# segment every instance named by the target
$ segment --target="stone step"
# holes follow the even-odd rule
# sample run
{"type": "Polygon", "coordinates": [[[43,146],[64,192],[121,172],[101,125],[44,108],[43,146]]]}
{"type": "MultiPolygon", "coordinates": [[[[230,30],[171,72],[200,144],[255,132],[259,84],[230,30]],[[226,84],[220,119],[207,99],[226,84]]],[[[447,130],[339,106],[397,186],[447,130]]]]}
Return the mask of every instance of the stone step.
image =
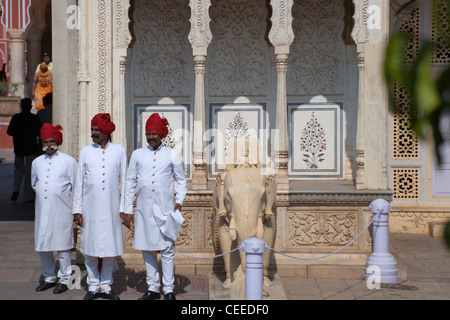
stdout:
{"type": "Polygon", "coordinates": [[[435,238],[442,238],[444,234],[444,230],[446,225],[446,222],[432,222],[430,223],[429,224],[429,228],[430,236],[434,237],[435,238]]]}

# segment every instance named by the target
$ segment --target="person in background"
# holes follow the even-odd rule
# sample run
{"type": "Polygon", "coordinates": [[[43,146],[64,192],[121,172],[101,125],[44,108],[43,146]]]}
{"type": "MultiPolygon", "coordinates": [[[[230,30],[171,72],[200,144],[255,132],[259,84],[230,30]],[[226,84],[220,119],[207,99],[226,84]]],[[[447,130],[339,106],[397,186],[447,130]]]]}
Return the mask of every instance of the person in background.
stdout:
{"type": "Polygon", "coordinates": [[[39,72],[41,64],[44,63],[47,65],[48,69],[48,70],[52,71],[52,65],[51,58],[49,53],[44,53],[44,55],[42,59],[42,61],[36,68],[36,69],[35,73],[39,72]]]}
{"type": "Polygon", "coordinates": [[[13,116],[8,127],[7,134],[13,137],[13,143],[15,156],[14,165],[14,179],[13,192],[11,198],[12,201],[16,201],[18,198],[23,181],[23,202],[28,203],[34,201],[34,192],[31,186],[31,168],[33,160],[36,158],[38,150],[40,131],[42,125],[39,117],[31,113],[32,103],[31,99],[25,98],[20,101],[21,112],[13,116]]]}
{"type": "Polygon", "coordinates": [[[37,111],[39,111],[44,108],[43,100],[46,95],[52,92],[52,74],[47,65],[48,64],[42,63],[40,67],[40,71],[35,73],[33,84],[33,98],[35,102],[35,107],[37,111]]]}

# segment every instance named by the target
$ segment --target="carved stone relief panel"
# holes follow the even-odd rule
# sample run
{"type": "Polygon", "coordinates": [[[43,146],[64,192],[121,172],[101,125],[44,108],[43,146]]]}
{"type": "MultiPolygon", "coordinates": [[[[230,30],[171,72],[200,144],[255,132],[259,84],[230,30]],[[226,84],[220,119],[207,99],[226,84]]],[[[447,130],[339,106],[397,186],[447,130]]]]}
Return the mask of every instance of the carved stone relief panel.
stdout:
{"type": "Polygon", "coordinates": [[[134,31],[136,42],[133,48],[133,54],[135,73],[134,89],[136,97],[162,97],[166,96],[173,97],[188,97],[191,93],[192,58],[191,49],[188,39],[190,28],[190,9],[188,0],[136,0],[134,11],[134,31]]]}
{"type": "MultiPolygon", "coordinates": [[[[288,236],[287,247],[291,248],[330,247],[340,247],[349,243],[359,232],[358,221],[358,212],[354,210],[334,211],[296,210],[292,208],[287,211],[288,236]]],[[[349,247],[355,247],[356,242],[352,242],[349,247]]]]}
{"type": "Polygon", "coordinates": [[[200,250],[201,251],[213,248],[211,225],[211,209],[204,207],[188,207],[184,206],[182,212],[184,219],[184,221],[182,225],[175,245],[179,248],[200,250]]]}
{"type": "Polygon", "coordinates": [[[210,97],[217,96],[267,96],[267,78],[269,62],[269,48],[265,38],[268,26],[267,19],[267,5],[265,1],[245,0],[214,0],[210,9],[211,21],[212,41],[208,49],[208,66],[207,83],[210,97]]]}
{"type": "Polygon", "coordinates": [[[183,210],[182,212],[184,219],[184,221],[182,225],[177,239],[175,243],[176,246],[183,247],[191,247],[193,246],[192,235],[192,231],[193,221],[192,223],[193,215],[193,211],[189,210],[183,210]]]}
{"type": "Polygon", "coordinates": [[[344,18],[345,10],[343,2],[331,0],[304,0],[295,2],[292,10],[293,16],[293,26],[295,38],[291,46],[287,75],[287,95],[329,95],[344,94],[344,79],[345,47],[342,38],[342,34],[344,27],[344,18]]]}

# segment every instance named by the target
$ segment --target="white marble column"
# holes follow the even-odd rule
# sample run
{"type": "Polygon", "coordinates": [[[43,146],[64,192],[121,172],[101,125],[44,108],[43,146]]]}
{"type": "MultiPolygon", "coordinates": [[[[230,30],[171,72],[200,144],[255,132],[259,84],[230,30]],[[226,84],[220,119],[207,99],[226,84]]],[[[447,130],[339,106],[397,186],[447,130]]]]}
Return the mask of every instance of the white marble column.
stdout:
{"type": "Polygon", "coordinates": [[[91,139],[89,137],[91,115],[90,106],[90,88],[92,81],[90,69],[91,61],[91,52],[88,45],[92,42],[89,36],[89,31],[91,12],[89,4],[89,0],[79,0],[79,6],[81,14],[79,18],[79,22],[81,27],[78,33],[78,89],[79,93],[78,100],[79,109],[78,126],[78,136],[79,134],[78,149],[80,150],[85,146],[90,143],[91,139]]]}
{"type": "Polygon", "coordinates": [[[357,111],[358,115],[357,122],[356,152],[356,176],[355,183],[357,189],[365,189],[366,187],[364,161],[364,106],[365,102],[364,95],[365,91],[364,70],[365,67],[364,52],[360,46],[357,53],[358,65],[359,78],[358,87],[358,104],[357,111]]]}
{"type": "Polygon", "coordinates": [[[389,0],[354,0],[355,8],[354,20],[355,24],[352,36],[357,46],[357,54],[359,74],[357,135],[356,146],[357,156],[356,189],[384,189],[388,188],[387,165],[387,131],[389,106],[386,86],[383,76],[383,62],[389,30],[389,0]]]}
{"type": "Polygon", "coordinates": [[[275,53],[277,77],[276,116],[276,126],[278,151],[277,160],[278,165],[276,178],[278,190],[289,190],[289,181],[287,168],[289,159],[288,150],[287,95],[286,77],[287,69],[287,62],[289,55],[289,48],[294,39],[294,34],[292,28],[292,12],[293,0],[271,0],[272,11],[273,13],[271,19],[272,27],[269,33],[269,39],[275,48],[275,53]]]}
{"type": "Polygon", "coordinates": [[[287,106],[287,94],[286,83],[287,63],[289,51],[289,46],[275,46],[275,53],[277,76],[277,85],[276,108],[276,124],[278,144],[279,149],[277,162],[278,164],[278,169],[276,177],[277,187],[278,190],[289,190],[289,181],[287,168],[289,159],[288,152],[288,139],[287,106]]]}
{"type": "Polygon", "coordinates": [[[211,4],[210,0],[190,0],[191,14],[191,30],[189,36],[189,40],[193,48],[193,52],[195,79],[194,114],[193,139],[193,169],[192,190],[207,190],[207,177],[205,155],[205,143],[203,138],[205,130],[205,72],[206,66],[207,48],[212,39],[212,35],[209,26],[210,19],[208,11],[211,4]]]}
{"type": "Polygon", "coordinates": [[[11,73],[10,82],[13,83],[18,84],[18,88],[15,94],[17,96],[24,97],[26,96],[25,89],[25,40],[27,36],[27,31],[24,29],[8,29],[7,33],[10,40],[10,53],[11,73]]]}
{"type": "Polygon", "coordinates": [[[78,125],[77,120],[79,113],[78,108],[77,63],[78,59],[77,46],[77,29],[68,28],[67,21],[68,17],[67,10],[68,7],[76,4],[76,0],[52,0],[52,63],[53,85],[53,98],[52,119],[53,125],[60,124],[63,128],[63,134],[65,138],[60,150],[74,157],[78,157],[78,125]]]}
{"type": "MultiPolygon", "coordinates": [[[[114,135],[115,142],[122,145],[128,152],[130,156],[134,146],[127,138],[127,127],[133,127],[131,121],[127,121],[127,112],[126,83],[125,76],[129,69],[129,62],[127,58],[127,50],[131,40],[131,36],[129,28],[130,19],[128,13],[130,6],[130,0],[113,0],[111,27],[113,29],[112,36],[112,56],[113,60],[112,75],[112,116],[116,124],[116,131],[114,135]]],[[[131,137],[131,133],[128,136],[131,137]]]]}
{"type": "Polygon", "coordinates": [[[207,183],[206,164],[204,151],[205,145],[203,138],[205,127],[205,97],[204,80],[206,59],[206,55],[194,55],[195,88],[194,109],[193,156],[193,163],[194,167],[192,183],[192,190],[207,190],[207,183]]]}

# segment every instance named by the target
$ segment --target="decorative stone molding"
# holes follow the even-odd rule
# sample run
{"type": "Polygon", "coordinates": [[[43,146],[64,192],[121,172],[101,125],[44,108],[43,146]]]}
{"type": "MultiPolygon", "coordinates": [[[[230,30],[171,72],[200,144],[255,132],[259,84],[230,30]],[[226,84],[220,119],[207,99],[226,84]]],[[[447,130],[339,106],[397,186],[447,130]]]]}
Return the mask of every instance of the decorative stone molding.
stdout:
{"type": "Polygon", "coordinates": [[[127,48],[130,44],[132,40],[132,36],[130,32],[129,23],[130,25],[130,19],[128,13],[130,6],[130,0],[115,0],[114,8],[115,24],[114,22],[115,32],[115,40],[114,47],[123,48],[127,48]]]}
{"type": "Polygon", "coordinates": [[[356,191],[352,192],[322,192],[318,191],[310,192],[299,192],[291,191],[289,198],[289,203],[291,206],[302,205],[319,205],[340,206],[344,205],[349,206],[362,206],[367,207],[373,200],[381,198],[387,201],[392,201],[392,196],[393,192],[388,190],[384,191],[380,191],[378,192],[360,192],[356,191]]]}
{"type": "Polygon", "coordinates": [[[112,46],[111,39],[113,27],[112,29],[111,1],[98,0],[97,5],[97,39],[98,43],[97,60],[98,68],[97,66],[98,76],[98,112],[111,112],[112,86],[111,87],[112,81],[112,46]]]}
{"type": "MultiPolygon", "coordinates": [[[[334,191],[330,192],[312,191],[282,191],[277,193],[277,202],[283,202],[287,206],[311,205],[322,206],[351,206],[355,206],[366,207],[374,200],[379,198],[391,202],[393,195],[393,191],[389,190],[363,191],[356,190],[342,192],[334,191]]],[[[189,191],[186,196],[184,203],[184,206],[193,207],[207,207],[211,206],[212,196],[213,195],[212,191],[189,191]]]]}
{"type": "Polygon", "coordinates": [[[210,207],[211,205],[213,192],[212,191],[196,192],[190,192],[188,191],[184,201],[183,206],[193,207],[197,207],[198,206],[203,207],[205,206],[210,207]]]}
{"type": "Polygon", "coordinates": [[[368,14],[369,0],[353,0],[355,6],[354,17],[354,27],[351,35],[356,44],[366,44],[369,40],[369,31],[367,26],[368,18],[368,14]]]}
{"type": "Polygon", "coordinates": [[[78,72],[78,81],[81,82],[91,82],[92,80],[91,73],[89,72],[78,72]]]}
{"type": "MultiPolygon", "coordinates": [[[[400,205],[393,205],[389,217],[389,231],[397,233],[411,233],[426,234],[433,233],[432,228],[432,224],[440,224],[444,225],[450,220],[450,212],[443,206],[439,207],[435,206],[423,206],[419,207],[415,206],[409,206],[405,207],[400,205]]],[[[442,233],[437,235],[442,237],[442,233]]]]}

